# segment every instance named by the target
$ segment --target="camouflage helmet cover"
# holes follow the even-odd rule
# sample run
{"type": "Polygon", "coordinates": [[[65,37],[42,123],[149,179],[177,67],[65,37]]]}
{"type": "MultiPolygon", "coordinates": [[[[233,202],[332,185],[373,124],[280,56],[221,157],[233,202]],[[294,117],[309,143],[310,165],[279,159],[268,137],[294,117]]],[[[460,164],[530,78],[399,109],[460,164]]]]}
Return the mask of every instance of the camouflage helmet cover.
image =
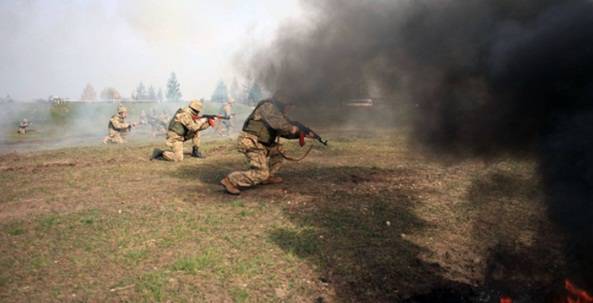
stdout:
{"type": "Polygon", "coordinates": [[[190,102],[189,107],[195,111],[200,112],[202,110],[203,106],[202,102],[194,99],[190,102]]]}
{"type": "Polygon", "coordinates": [[[119,106],[118,107],[118,113],[125,113],[123,112],[127,113],[128,111],[128,110],[125,106],[121,105],[119,106]]]}

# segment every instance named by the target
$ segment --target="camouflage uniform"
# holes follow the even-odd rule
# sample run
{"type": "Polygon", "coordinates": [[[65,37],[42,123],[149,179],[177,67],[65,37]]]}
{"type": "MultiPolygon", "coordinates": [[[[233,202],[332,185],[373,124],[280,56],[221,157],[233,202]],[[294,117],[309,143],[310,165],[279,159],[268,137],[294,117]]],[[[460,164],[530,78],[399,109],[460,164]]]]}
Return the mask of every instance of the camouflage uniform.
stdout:
{"type": "Polygon", "coordinates": [[[127,108],[120,106],[118,109],[118,114],[112,116],[109,122],[108,127],[108,136],[104,137],[103,143],[107,143],[120,144],[125,143],[124,137],[130,130],[133,126],[133,124],[127,123],[125,121],[125,114],[127,114],[127,108]]]}
{"type": "Polygon", "coordinates": [[[17,132],[22,135],[26,134],[27,133],[27,129],[30,125],[30,124],[27,119],[24,119],[20,122],[19,127],[19,128],[17,132]]]}
{"type": "Polygon", "coordinates": [[[282,146],[277,140],[278,136],[290,138],[295,137],[291,132],[295,126],[287,118],[282,111],[277,103],[270,100],[263,100],[256,107],[249,117],[248,117],[238,138],[238,146],[239,152],[245,155],[249,164],[249,169],[245,171],[238,171],[230,173],[222,182],[228,181],[235,187],[251,187],[261,183],[273,177],[282,165],[284,159],[281,154],[282,150],[282,146]]]}
{"type": "MultiPolygon", "coordinates": [[[[221,121],[222,127],[224,127],[224,131],[226,134],[224,135],[229,135],[233,125],[232,121],[233,117],[232,109],[233,103],[232,99],[226,103],[224,104],[219,112],[220,115],[230,118],[228,120],[226,119],[221,121]]],[[[222,135],[222,131],[221,129],[221,133],[222,135]]]]}
{"type": "Polygon", "coordinates": [[[171,149],[168,151],[164,151],[161,155],[164,160],[171,161],[182,161],[184,157],[183,152],[183,145],[185,141],[191,140],[194,152],[198,150],[200,145],[200,137],[199,132],[209,127],[208,119],[204,118],[196,119],[202,107],[201,101],[192,101],[188,107],[182,108],[179,109],[169,123],[167,134],[166,145],[171,149]]]}

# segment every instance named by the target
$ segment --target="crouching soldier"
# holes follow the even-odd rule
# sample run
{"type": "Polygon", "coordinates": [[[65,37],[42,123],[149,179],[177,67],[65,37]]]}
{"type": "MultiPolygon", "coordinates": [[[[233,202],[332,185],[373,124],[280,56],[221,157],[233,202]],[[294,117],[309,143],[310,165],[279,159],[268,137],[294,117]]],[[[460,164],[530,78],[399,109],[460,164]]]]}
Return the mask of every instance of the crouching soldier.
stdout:
{"type": "Polygon", "coordinates": [[[111,118],[108,125],[108,135],[104,138],[103,143],[107,143],[120,144],[125,143],[124,137],[134,126],[135,128],[135,123],[126,123],[125,120],[128,115],[128,111],[126,107],[120,105],[118,108],[118,113],[111,118]]]}
{"type": "Polygon", "coordinates": [[[19,127],[17,131],[19,133],[17,134],[24,135],[28,132],[28,128],[30,127],[31,123],[30,124],[26,118],[25,118],[20,122],[19,127]]]}
{"type": "MultiPolygon", "coordinates": [[[[282,178],[276,175],[283,162],[282,147],[277,138],[282,137],[289,139],[299,138],[299,126],[289,120],[286,115],[292,105],[282,93],[278,92],[271,99],[260,101],[245,122],[238,138],[238,146],[239,152],[245,155],[249,164],[249,169],[245,171],[234,171],[220,181],[227,193],[236,195],[240,194],[240,188],[246,188],[261,184],[277,184],[282,182],[282,178]]],[[[311,134],[303,134],[311,138],[311,134]]]]}
{"type": "Polygon", "coordinates": [[[178,109],[174,116],[169,122],[166,141],[166,145],[170,148],[167,152],[159,149],[154,149],[151,159],[159,159],[169,161],[182,161],[184,157],[183,152],[183,145],[185,141],[192,140],[192,157],[201,158],[205,156],[199,151],[200,141],[200,136],[199,132],[206,129],[215,123],[206,118],[201,118],[199,115],[203,107],[202,102],[196,100],[192,100],[188,107],[178,109]]]}

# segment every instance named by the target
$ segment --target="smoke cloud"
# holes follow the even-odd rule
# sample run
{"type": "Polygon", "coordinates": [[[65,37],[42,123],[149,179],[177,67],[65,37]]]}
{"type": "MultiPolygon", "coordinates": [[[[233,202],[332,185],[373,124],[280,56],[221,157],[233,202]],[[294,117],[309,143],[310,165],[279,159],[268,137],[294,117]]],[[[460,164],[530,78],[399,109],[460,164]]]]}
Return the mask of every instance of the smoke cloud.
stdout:
{"type": "Polygon", "coordinates": [[[461,156],[488,157],[504,154],[533,155],[539,159],[542,179],[550,204],[550,215],[572,235],[575,246],[571,250],[585,267],[581,272],[592,274],[593,211],[593,89],[593,2],[588,0],[533,0],[521,1],[499,0],[473,1],[450,0],[440,1],[417,0],[383,1],[326,0],[304,2],[311,12],[299,23],[289,24],[282,28],[273,44],[264,48],[252,58],[250,69],[270,92],[280,88],[291,91],[294,99],[310,106],[326,104],[337,105],[347,99],[372,95],[368,87],[377,86],[395,110],[406,105],[413,109],[413,132],[418,141],[432,150],[461,156]]]}

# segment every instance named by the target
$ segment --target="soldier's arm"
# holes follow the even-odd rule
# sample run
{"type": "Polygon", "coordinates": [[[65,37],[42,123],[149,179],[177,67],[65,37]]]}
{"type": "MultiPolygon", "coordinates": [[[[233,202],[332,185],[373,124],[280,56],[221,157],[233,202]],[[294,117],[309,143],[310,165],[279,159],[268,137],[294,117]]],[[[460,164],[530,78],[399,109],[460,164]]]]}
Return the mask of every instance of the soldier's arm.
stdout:
{"type": "Polygon", "coordinates": [[[259,109],[259,113],[264,121],[272,128],[277,131],[282,135],[286,135],[291,134],[296,132],[296,128],[277,108],[277,107],[270,103],[262,105],[259,109]]]}
{"type": "Polygon", "coordinates": [[[208,122],[206,118],[201,118],[194,121],[190,114],[183,114],[179,116],[179,121],[184,125],[185,125],[189,132],[197,132],[205,129],[209,127],[209,126],[208,122]]]}
{"type": "Polygon", "coordinates": [[[128,123],[122,122],[119,121],[118,117],[113,117],[111,120],[111,122],[113,126],[116,130],[124,130],[129,128],[130,126],[128,123]]]}

